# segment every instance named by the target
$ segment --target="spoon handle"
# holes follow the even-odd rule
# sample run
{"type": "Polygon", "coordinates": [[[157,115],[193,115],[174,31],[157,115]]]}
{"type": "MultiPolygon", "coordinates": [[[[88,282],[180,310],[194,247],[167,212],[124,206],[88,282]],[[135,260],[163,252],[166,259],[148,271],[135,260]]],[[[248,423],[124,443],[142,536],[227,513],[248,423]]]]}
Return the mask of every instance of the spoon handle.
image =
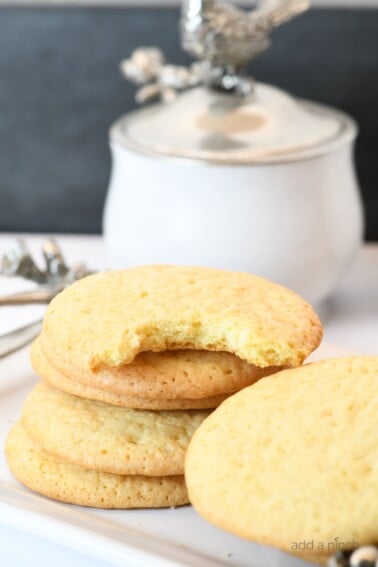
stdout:
{"type": "Polygon", "coordinates": [[[0,359],[5,357],[17,351],[31,342],[37,337],[41,330],[42,325],[42,321],[39,320],[14,330],[0,336],[0,359]]]}
{"type": "Polygon", "coordinates": [[[62,288],[47,288],[49,289],[44,289],[25,292],[17,293],[5,296],[0,297],[0,306],[21,305],[29,304],[48,303],[60,292],[62,288]]]}

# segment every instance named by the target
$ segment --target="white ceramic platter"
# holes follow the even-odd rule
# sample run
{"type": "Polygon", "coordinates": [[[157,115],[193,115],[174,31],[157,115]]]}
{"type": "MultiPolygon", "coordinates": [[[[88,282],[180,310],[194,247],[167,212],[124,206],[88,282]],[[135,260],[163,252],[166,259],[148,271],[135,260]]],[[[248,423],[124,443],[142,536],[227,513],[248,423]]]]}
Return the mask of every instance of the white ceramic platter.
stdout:
{"type": "MultiPolygon", "coordinates": [[[[5,437],[12,424],[18,419],[24,399],[38,379],[30,368],[27,349],[0,361],[0,523],[46,539],[121,567],[176,567],[181,566],[211,567],[220,566],[255,567],[304,567],[309,564],[273,549],[257,545],[232,536],[209,525],[189,506],[176,509],[156,510],[101,511],[58,503],[34,494],[19,484],[8,471],[3,451],[5,437]]],[[[344,350],[324,344],[312,358],[316,359],[347,354],[344,350]]]]}

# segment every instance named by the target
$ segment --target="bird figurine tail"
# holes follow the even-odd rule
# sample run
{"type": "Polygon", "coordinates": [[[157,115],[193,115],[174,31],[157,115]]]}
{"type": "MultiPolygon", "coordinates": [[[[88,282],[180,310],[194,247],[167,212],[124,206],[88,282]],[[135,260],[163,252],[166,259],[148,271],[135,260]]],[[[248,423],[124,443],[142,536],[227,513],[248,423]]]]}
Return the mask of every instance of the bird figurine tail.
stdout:
{"type": "Polygon", "coordinates": [[[311,3],[310,0],[260,0],[256,10],[263,16],[266,17],[272,27],[277,27],[309,9],[311,3]]]}

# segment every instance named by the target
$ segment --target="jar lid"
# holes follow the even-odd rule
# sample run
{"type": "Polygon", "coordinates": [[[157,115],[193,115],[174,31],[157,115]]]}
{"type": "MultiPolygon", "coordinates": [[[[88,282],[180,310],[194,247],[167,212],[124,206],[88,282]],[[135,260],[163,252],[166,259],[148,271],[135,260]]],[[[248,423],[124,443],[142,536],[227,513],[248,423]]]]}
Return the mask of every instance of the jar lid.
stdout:
{"type": "Polygon", "coordinates": [[[126,145],[129,149],[158,157],[172,157],[206,161],[222,165],[278,163],[308,159],[327,152],[354,139],[357,129],[353,120],[346,115],[329,107],[295,98],[281,90],[265,84],[256,83],[253,98],[244,99],[199,87],[180,94],[176,100],[168,104],[157,104],[124,116],[113,125],[110,134],[111,140],[122,145],[126,145]]]}

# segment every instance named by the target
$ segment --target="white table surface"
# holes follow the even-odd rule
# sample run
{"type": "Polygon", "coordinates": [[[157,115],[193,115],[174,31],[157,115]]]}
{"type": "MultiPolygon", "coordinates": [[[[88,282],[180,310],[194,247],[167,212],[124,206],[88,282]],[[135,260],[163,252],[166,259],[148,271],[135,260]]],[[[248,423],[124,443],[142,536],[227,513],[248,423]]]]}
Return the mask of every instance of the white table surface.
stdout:
{"type": "MultiPolygon", "coordinates": [[[[346,274],[334,294],[319,310],[325,330],[324,340],[352,352],[378,355],[378,244],[370,244],[363,247],[356,261],[346,274]]],[[[40,539],[0,524],[0,567],[22,567],[38,565],[38,567],[110,567],[107,563],[80,554],[55,544],[44,541],[42,533],[40,539]]],[[[98,269],[108,267],[107,261],[102,239],[96,236],[61,236],[59,241],[70,264],[85,260],[89,266],[98,269]]],[[[0,333],[28,320],[32,320],[42,314],[44,308],[38,307],[19,308],[1,308],[0,325],[0,333]]],[[[39,235],[27,236],[27,240],[32,251],[39,252],[41,243],[45,237],[39,235]]],[[[2,234],[0,238],[0,257],[14,240],[16,235],[2,234]]],[[[8,292],[14,288],[15,282],[0,277],[0,293],[8,292]]],[[[18,282],[19,290],[23,282],[18,282]]]]}

